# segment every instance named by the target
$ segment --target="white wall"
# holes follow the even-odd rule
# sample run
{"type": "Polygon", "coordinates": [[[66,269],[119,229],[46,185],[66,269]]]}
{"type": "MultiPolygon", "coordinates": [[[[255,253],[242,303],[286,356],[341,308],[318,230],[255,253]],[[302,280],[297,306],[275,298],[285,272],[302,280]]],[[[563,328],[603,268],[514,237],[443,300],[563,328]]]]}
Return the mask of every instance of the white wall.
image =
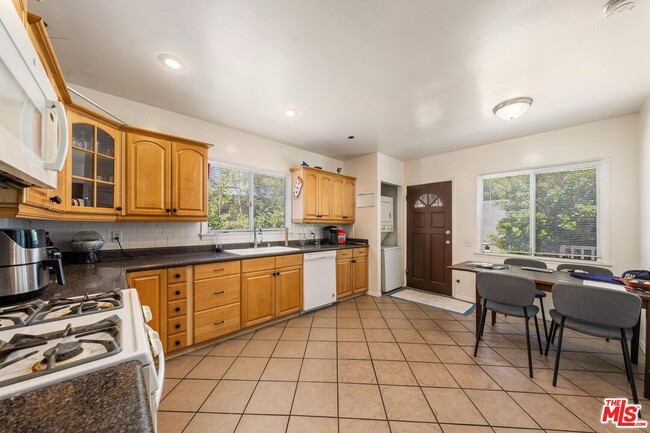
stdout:
{"type": "MultiPolygon", "coordinates": [[[[453,263],[476,259],[500,261],[500,257],[486,257],[476,253],[476,183],[478,175],[535,167],[576,162],[598,158],[608,158],[610,163],[609,193],[610,205],[606,210],[609,214],[610,263],[615,274],[640,264],[639,222],[639,173],[637,160],[639,152],[638,125],[638,115],[621,117],[482,146],[405,162],[405,185],[415,185],[452,179],[453,185],[453,218],[452,223],[453,263]],[[466,241],[471,243],[470,247],[463,246],[466,241]]],[[[454,296],[470,300],[474,300],[474,278],[468,273],[454,273],[454,296]]]]}
{"type": "MultiPolygon", "coordinates": [[[[79,86],[71,85],[78,91],[129,125],[214,144],[208,153],[211,159],[245,165],[288,174],[290,168],[299,165],[304,159],[311,165],[318,165],[329,171],[334,171],[344,165],[341,161],[293,147],[268,139],[183,115],[79,86]]],[[[37,221],[0,219],[0,227],[41,228],[48,230],[55,244],[63,250],[69,250],[68,243],[74,234],[81,230],[94,230],[100,232],[105,239],[109,239],[111,230],[122,230],[124,248],[141,248],[215,243],[214,239],[200,239],[200,223],[182,223],[152,222],[144,223],[43,222],[37,221]]],[[[308,233],[313,230],[320,235],[320,228],[315,226],[290,224],[291,239],[297,239],[300,232],[308,233]]],[[[227,242],[252,242],[252,234],[221,236],[227,242]]],[[[285,236],[281,233],[271,234],[264,234],[264,241],[282,240],[285,236]]],[[[104,249],[117,249],[117,244],[107,242],[104,249]]],[[[93,110],[97,109],[75,97],[76,101],[93,110]]]]}
{"type": "MultiPolygon", "coordinates": [[[[650,173],[647,168],[650,167],[650,99],[649,97],[639,113],[639,133],[640,151],[639,164],[637,168],[639,174],[640,188],[640,210],[640,222],[639,226],[640,242],[640,265],[639,269],[650,269],[650,224],[648,224],[648,220],[650,213],[650,200],[646,199],[650,196],[650,173]]],[[[641,315],[640,339],[642,343],[646,342],[647,337],[645,333],[646,327],[645,321],[646,319],[645,314],[641,315]]],[[[645,343],[642,347],[646,348],[645,343]]]]}

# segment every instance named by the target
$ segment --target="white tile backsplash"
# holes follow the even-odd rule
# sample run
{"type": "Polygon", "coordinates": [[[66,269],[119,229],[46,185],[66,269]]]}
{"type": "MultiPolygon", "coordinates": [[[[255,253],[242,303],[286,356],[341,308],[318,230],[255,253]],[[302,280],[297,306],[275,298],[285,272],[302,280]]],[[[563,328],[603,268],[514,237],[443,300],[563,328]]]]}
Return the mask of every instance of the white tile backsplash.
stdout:
{"type": "MultiPolygon", "coordinates": [[[[105,240],[104,250],[119,249],[119,244],[110,242],[111,230],[122,230],[122,245],[124,249],[215,244],[218,241],[223,244],[252,242],[253,238],[252,233],[221,233],[214,236],[201,236],[201,223],[191,222],[117,222],[113,223],[97,222],[69,222],[9,219],[0,219],[0,228],[22,228],[45,229],[56,246],[63,251],[69,251],[69,242],[78,231],[89,230],[97,231],[105,240]]],[[[291,223],[289,227],[289,240],[298,240],[300,233],[305,233],[307,239],[311,239],[311,232],[316,232],[318,237],[322,237],[322,225],[295,224],[291,223]]],[[[281,230],[276,232],[263,232],[263,242],[284,241],[284,234],[281,230]]],[[[352,226],[343,226],[348,234],[352,226]]]]}

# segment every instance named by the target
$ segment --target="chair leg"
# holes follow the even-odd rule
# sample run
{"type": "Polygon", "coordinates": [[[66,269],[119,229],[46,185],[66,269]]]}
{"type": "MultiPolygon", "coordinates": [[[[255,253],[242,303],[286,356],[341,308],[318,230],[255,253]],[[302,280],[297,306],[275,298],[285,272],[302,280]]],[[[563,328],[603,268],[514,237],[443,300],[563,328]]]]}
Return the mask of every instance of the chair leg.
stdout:
{"type": "Polygon", "coordinates": [[[537,316],[534,316],[534,320],[536,331],[538,343],[539,350],[540,354],[543,354],[540,332],[539,327],[537,316]]]}
{"type": "Polygon", "coordinates": [[[530,338],[529,323],[529,319],[527,314],[527,310],[524,306],[524,312],[525,328],[526,332],[527,348],[528,359],[529,369],[529,376],[533,379],[532,358],[531,351],[530,338]]]}
{"type": "Polygon", "coordinates": [[[539,298],[540,306],[540,310],[542,315],[542,319],[544,328],[544,332],[546,341],[548,341],[549,336],[548,332],[547,325],[544,308],[543,302],[543,298],[539,298]]]}
{"type": "Polygon", "coordinates": [[[629,351],[628,350],[626,338],[625,334],[625,330],[621,327],[621,335],[622,339],[624,360],[626,364],[629,374],[630,383],[634,404],[638,404],[638,397],[633,374],[629,351]]]}
{"type": "Polygon", "coordinates": [[[551,342],[552,338],[553,339],[557,324],[552,320],[549,331],[550,333],[550,339],[547,340],[547,342],[545,352],[545,356],[549,355],[548,354],[551,342]]]}
{"type": "Polygon", "coordinates": [[[476,337],[476,341],[474,351],[474,357],[476,357],[480,340],[483,334],[487,315],[487,310],[486,306],[487,302],[484,302],[483,304],[480,324],[477,336],[476,337]]]}
{"type": "MultiPolygon", "coordinates": [[[[625,369],[626,375],[628,382],[631,380],[630,371],[628,367],[627,362],[624,362],[625,369]]],[[[626,342],[625,341],[621,339],[622,352],[624,353],[625,351],[626,342]]]]}
{"type": "Polygon", "coordinates": [[[561,348],[563,335],[564,325],[566,317],[564,315],[559,326],[559,333],[557,346],[556,351],[556,355],[554,368],[553,381],[552,383],[554,387],[556,386],[559,367],[559,364],[561,352],[561,348]]]}
{"type": "Polygon", "coordinates": [[[491,313],[491,325],[494,326],[496,322],[496,313],[497,312],[493,311],[491,313]]]}

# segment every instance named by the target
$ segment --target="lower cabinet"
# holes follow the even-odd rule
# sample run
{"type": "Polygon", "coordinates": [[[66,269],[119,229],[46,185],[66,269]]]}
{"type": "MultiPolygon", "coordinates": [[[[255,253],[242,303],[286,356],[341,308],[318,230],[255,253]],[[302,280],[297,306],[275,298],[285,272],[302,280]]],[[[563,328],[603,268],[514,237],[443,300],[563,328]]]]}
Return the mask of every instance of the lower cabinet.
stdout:
{"type": "Polygon", "coordinates": [[[127,274],[127,280],[130,288],[136,289],[141,305],[150,307],[152,314],[152,319],[148,324],[152,329],[160,334],[164,346],[166,343],[166,329],[165,325],[166,317],[166,272],[163,268],[158,270],[131,272],[127,274]]]}
{"type": "Polygon", "coordinates": [[[194,266],[194,311],[193,315],[194,329],[194,343],[199,343],[236,331],[240,329],[240,293],[241,285],[240,280],[241,264],[240,260],[231,262],[215,263],[194,266]]]}
{"type": "Polygon", "coordinates": [[[356,248],[337,251],[336,270],[337,292],[337,300],[351,295],[360,293],[368,290],[368,248],[356,248]]]}
{"type": "Polygon", "coordinates": [[[242,307],[241,326],[246,327],[256,325],[280,317],[300,311],[302,307],[302,255],[291,255],[256,259],[242,260],[242,307]]]}
{"type": "MultiPolygon", "coordinates": [[[[142,305],[150,306],[153,318],[148,324],[160,334],[165,351],[170,352],[197,343],[203,342],[278,318],[300,312],[303,304],[303,256],[299,254],[205,264],[156,270],[129,272],[127,278],[129,286],[137,290],[142,305]]],[[[337,299],[366,291],[368,287],[368,248],[363,248],[338,250],[336,263],[337,299]]]]}

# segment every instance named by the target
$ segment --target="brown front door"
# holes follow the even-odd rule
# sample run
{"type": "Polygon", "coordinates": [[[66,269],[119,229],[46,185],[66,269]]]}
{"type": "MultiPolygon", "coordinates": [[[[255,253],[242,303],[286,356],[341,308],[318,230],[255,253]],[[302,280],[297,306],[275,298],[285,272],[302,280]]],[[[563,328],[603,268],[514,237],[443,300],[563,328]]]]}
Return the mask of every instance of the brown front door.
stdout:
{"type": "Polygon", "coordinates": [[[408,186],[407,192],[407,286],[414,288],[430,291],[445,295],[452,296],[451,270],[446,268],[452,264],[451,230],[452,213],[451,190],[451,181],[414,186],[408,186]]]}

